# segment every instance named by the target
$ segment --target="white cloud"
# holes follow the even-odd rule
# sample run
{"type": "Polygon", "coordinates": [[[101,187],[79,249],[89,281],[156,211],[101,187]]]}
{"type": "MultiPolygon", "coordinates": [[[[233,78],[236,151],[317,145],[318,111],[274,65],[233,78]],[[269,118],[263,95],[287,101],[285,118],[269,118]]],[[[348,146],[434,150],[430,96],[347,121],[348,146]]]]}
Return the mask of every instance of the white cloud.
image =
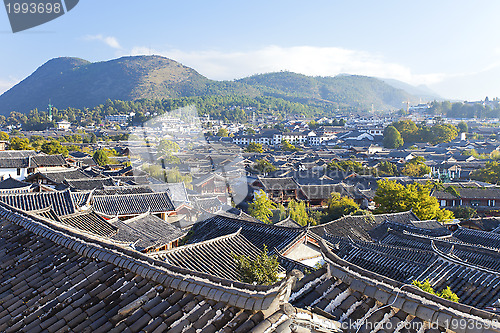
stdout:
{"type": "Polygon", "coordinates": [[[83,38],[88,41],[93,41],[95,40],[100,41],[104,43],[110,47],[116,49],[122,49],[118,41],[115,37],[109,36],[105,36],[98,34],[100,35],[88,35],[83,38]]]}
{"type": "Polygon", "coordinates": [[[371,76],[385,78],[393,78],[416,85],[437,83],[445,79],[446,75],[442,73],[414,74],[409,67],[386,61],[380,56],[366,52],[334,47],[322,47],[302,46],[290,47],[268,46],[257,50],[233,52],[211,51],[199,51],[187,52],[175,49],[161,51],[143,47],[136,47],[131,50],[131,55],[148,54],[152,53],[162,55],[180,62],[195,69],[209,78],[221,80],[228,80],[248,76],[253,74],[286,70],[308,75],[323,76],[332,76],[343,73],[371,76]]]}

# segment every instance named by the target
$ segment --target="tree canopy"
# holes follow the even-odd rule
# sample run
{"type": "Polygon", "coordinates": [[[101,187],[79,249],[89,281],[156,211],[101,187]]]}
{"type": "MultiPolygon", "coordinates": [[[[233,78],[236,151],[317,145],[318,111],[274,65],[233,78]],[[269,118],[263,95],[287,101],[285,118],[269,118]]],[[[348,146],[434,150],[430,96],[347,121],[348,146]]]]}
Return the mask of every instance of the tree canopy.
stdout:
{"type": "Polygon", "coordinates": [[[288,208],[291,219],[303,226],[305,226],[308,224],[315,224],[315,220],[308,215],[306,205],[304,201],[299,201],[291,200],[288,204],[288,208]]]}
{"type": "Polygon", "coordinates": [[[431,168],[424,164],[425,159],[423,157],[417,156],[406,163],[401,172],[403,175],[411,177],[421,177],[427,175],[431,172],[431,168]]]}
{"type": "Polygon", "coordinates": [[[401,136],[400,132],[393,126],[387,126],[384,131],[383,139],[383,143],[386,148],[394,149],[399,147],[403,145],[404,143],[403,139],[401,136]]]}
{"type": "Polygon", "coordinates": [[[439,221],[446,221],[454,218],[453,213],[445,209],[441,209],[437,199],[430,194],[432,184],[426,184],[426,185],[415,183],[404,185],[394,181],[383,179],[378,181],[378,187],[374,199],[377,206],[375,213],[391,213],[402,212],[411,210],[420,220],[427,220],[436,219],[439,221]]]}
{"type": "Polygon", "coordinates": [[[265,223],[271,223],[270,218],[273,214],[272,210],[276,208],[276,205],[269,199],[264,191],[260,189],[260,191],[254,194],[254,199],[249,205],[249,213],[254,217],[260,220],[265,223]]]}
{"type": "Polygon", "coordinates": [[[359,210],[359,206],[353,199],[346,197],[341,196],[339,193],[333,192],[328,202],[328,219],[333,220],[337,219],[343,216],[348,215],[355,212],[359,210]]]}
{"type": "Polygon", "coordinates": [[[244,151],[246,152],[263,153],[263,148],[261,144],[253,142],[251,142],[245,149],[244,151]]]}
{"type": "Polygon", "coordinates": [[[254,258],[250,256],[231,254],[236,262],[238,271],[240,272],[243,282],[252,284],[255,283],[259,285],[271,285],[278,281],[279,278],[278,273],[279,263],[276,256],[269,256],[266,244],[261,253],[254,258]]]}
{"type": "Polygon", "coordinates": [[[109,159],[106,153],[102,150],[96,150],[93,155],[92,157],[97,164],[101,166],[103,166],[109,164],[109,159]]]}
{"type": "Polygon", "coordinates": [[[500,180],[500,164],[496,161],[489,161],[491,162],[486,162],[485,167],[474,171],[470,176],[471,179],[473,179],[486,182],[492,184],[497,184],[500,180]]]}

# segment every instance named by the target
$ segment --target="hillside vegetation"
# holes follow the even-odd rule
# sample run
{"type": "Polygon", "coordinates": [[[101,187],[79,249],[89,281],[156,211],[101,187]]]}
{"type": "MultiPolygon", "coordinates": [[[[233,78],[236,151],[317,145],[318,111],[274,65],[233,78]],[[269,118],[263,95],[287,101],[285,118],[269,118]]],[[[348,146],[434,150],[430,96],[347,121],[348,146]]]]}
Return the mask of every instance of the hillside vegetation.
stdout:
{"type": "Polygon", "coordinates": [[[376,78],[360,76],[342,75],[334,77],[314,77],[288,72],[280,72],[257,75],[234,81],[218,81],[210,80],[193,69],[167,58],[159,56],[132,56],[101,62],[92,63],[82,59],[63,57],[50,60],[18,84],[0,96],[0,114],[7,116],[13,111],[26,114],[33,109],[45,110],[50,100],[53,105],[60,109],[71,107],[76,108],[91,108],[110,100],[132,101],[140,99],[160,100],[174,98],[218,96],[242,96],[248,98],[275,98],[291,103],[303,104],[305,108],[310,107],[320,109],[329,114],[338,110],[357,111],[371,109],[372,105],[376,109],[400,109],[405,100],[416,101],[415,97],[376,78]]]}

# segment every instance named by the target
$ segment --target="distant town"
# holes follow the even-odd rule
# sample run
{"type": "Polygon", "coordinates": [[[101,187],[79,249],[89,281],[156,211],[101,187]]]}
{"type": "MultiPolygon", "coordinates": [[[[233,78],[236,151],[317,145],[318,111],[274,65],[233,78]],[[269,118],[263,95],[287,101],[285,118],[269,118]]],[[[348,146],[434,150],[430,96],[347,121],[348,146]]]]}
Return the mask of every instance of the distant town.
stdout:
{"type": "Polygon", "coordinates": [[[500,120],[486,113],[499,107],[499,99],[472,102],[407,104],[391,112],[353,112],[346,110],[332,116],[313,117],[297,114],[258,113],[250,107],[234,105],[247,121],[227,120],[189,105],[164,114],[151,111],[108,114],[98,123],[64,117],[50,106],[42,116],[46,128],[38,130],[18,113],[0,121],[0,271],[0,332],[63,332],[421,332],[500,332],[500,141],[500,120]]]}

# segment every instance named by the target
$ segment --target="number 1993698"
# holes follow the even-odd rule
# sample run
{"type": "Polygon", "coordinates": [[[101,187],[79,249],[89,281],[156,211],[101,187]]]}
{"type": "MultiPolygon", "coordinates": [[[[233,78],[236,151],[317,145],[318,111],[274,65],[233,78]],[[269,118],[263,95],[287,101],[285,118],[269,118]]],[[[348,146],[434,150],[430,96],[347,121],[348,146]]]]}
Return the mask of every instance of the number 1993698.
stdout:
{"type": "Polygon", "coordinates": [[[40,14],[45,13],[49,14],[53,13],[57,14],[62,11],[61,4],[59,3],[46,3],[24,2],[16,2],[14,3],[6,3],[6,7],[8,14],[14,13],[15,14],[28,14],[26,13],[35,14],[40,14]]]}

